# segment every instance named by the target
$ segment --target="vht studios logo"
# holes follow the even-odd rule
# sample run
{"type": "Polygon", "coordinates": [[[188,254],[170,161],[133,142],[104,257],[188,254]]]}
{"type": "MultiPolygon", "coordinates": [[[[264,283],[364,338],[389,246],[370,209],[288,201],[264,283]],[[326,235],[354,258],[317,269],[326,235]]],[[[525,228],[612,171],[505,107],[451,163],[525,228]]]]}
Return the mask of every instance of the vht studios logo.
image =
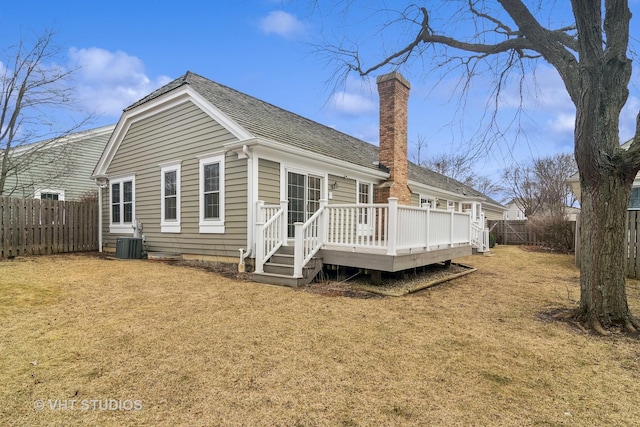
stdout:
{"type": "Polygon", "coordinates": [[[67,410],[72,411],[76,410],[87,411],[138,411],[142,410],[142,402],[139,400],[132,400],[128,399],[124,400],[108,399],[84,399],[80,400],[72,399],[49,399],[47,400],[36,400],[34,403],[34,408],[39,411],[46,410],[67,410]]]}

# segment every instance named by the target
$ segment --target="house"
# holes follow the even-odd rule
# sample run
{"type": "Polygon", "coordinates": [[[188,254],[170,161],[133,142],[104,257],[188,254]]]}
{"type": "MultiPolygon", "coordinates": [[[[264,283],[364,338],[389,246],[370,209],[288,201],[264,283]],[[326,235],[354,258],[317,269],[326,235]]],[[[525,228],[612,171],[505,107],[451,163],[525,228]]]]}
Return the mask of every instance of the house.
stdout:
{"type": "Polygon", "coordinates": [[[524,205],[519,200],[514,198],[505,205],[507,209],[503,214],[503,220],[526,220],[527,218],[524,213],[522,206],[524,205]]]}
{"type": "MultiPolygon", "coordinates": [[[[638,173],[635,178],[633,183],[627,210],[640,210],[640,173],[638,173]]],[[[577,172],[566,180],[570,187],[572,192],[576,195],[579,201],[581,196],[581,191],[579,177],[579,173],[577,172]]],[[[627,150],[630,146],[633,140],[631,139],[621,145],[620,148],[627,150]]],[[[579,214],[579,210],[578,212],[570,212],[574,214],[579,214]]]]}
{"type": "Polygon", "coordinates": [[[379,77],[381,143],[378,147],[189,72],[125,109],[92,175],[99,187],[102,216],[101,248],[116,250],[119,237],[141,236],[148,251],[178,253],[184,257],[237,262],[242,269],[246,262],[253,263],[258,280],[282,283],[288,278],[311,280],[323,263],[388,272],[452,259],[472,253],[472,241],[480,251],[488,249],[488,233],[484,227],[485,219],[502,219],[504,206],[458,181],[407,162],[407,103],[410,85],[398,72],[379,77]]]}
{"type": "Polygon", "coordinates": [[[96,164],[102,153],[116,125],[111,125],[85,131],[73,133],[54,139],[41,141],[17,147],[11,151],[9,171],[5,185],[3,195],[12,197],[75,201],[91,193],[96,193],[96,187],[91,177],[96,164]]]}

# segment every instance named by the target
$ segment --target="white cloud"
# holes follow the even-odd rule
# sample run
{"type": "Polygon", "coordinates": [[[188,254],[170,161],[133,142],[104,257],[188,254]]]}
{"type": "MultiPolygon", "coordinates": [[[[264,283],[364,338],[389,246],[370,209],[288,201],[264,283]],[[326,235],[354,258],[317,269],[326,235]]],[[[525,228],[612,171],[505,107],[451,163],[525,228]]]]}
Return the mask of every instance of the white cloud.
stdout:
{"type": "Polygon", "coordinates": [[[259,27],[265,34],[275,34],[285,38],[292,38],[305,33],[305,24],[293,15],[283,11],[273,11],[259,21],[259,27]]]}
{"type": "Polygon", "coordinates": [[[173,79],[162,75],[152,79],[145,74],[143,62],[138,58],[121,51],[113,52],[94,47],[92,48],[71,48],[69,54],[71,67],[78,67],[75,77],[79,100],[88,109],[102,115],[119,117],[124,108],[166,83],[173,79]]]}
{"type": "Polygon", "coordinates": [[[338,112],[354,115],[366,114],[375,112],[376,108],[376,104],[372,99],[368,98],[361,94],[357,93],[352,93],[341,91],[333,94],[331,97],[329,102],[331,107],[338,112]]]}
{"type": "Polygon", "coordinates": [[[328,101],[328,106],[334,111],[340,114],[357,115],[364,115],[373,113],[377,111],[377,97],[375,97],[372,88],[372,78],[360,78],[349,76],[345,82],[344,89],[333,93],[328,101]]]}
{"type": "Polygon", "coordinates": [[[573,135],[575,123],[575,114],[560,113],[548,121],[549,127],[554,133],[565,134],[573,135]]]}
{"type": "Polygon", "coordinates": [[[636,117],[640,108],[640,98],[634,96],[630,96],[627,101],[621,112],[620,119],[620,132],[621,142],[625,142],[633,137],[636,131],[636,117]]]}

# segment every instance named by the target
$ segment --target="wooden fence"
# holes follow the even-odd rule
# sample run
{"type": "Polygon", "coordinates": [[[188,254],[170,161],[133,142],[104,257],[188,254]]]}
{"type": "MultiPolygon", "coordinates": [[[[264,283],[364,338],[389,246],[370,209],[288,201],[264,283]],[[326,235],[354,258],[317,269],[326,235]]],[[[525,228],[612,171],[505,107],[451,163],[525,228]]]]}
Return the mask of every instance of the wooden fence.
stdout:
{"type": "MultiPolygon", "coordinates": [[[[625,243],[627,247],[626,272],[627,277],[634,279],[640,279],[640,211],[627,211],[627,220],[626,224],[627,232],[627,240],[625,243]]],[[[575,254],[575,260],[576,266],[580,267],[581,258],[579,232],[580,232],[580,218],[578,215],[577,228],[577,232],[575,254]]]]}
{"type": "Polygon", "coordinates": [[[496,243],[506,245],[530,245],[535,246],[543,244],[537,238],[530,225],[527,220],[500,220],[496,221],[489,221],[487,225],[496,238],[496,243]]]}
{"type": "Polygon", "coordinates": [[[4,258],[18,256],[84,251],[98,250],[98,203],[86,203],[0,197],[0,257],[4,258]]]}
{"type": "MultiPolygon", "coordinates": [[[[535,233],[532,222],[528,220],[497,220],[487,222],[491,233],[496,237],[496,243],[500,244],[511,245],[544,246],[547,244],[535,233]]],[[[567,245],[572,246],[568,249],[573,250],[575,245],[575,237],[576,227],[574,221],[567,221],[567,226],[571,230],[565,230],[563,225],[563,232],[572,233],[567,239],[567,245]]]]}

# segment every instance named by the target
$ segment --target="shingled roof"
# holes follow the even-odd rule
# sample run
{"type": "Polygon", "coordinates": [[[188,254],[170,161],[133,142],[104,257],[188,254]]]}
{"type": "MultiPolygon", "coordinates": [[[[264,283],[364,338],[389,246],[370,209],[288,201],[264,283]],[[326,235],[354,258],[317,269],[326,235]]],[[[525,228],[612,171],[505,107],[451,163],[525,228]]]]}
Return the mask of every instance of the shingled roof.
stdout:
{"type": "MultiPolygon", "coordinates": [[[[183,75],[148,95],[125,109],[127,111],[152,100],[181,86],[187,84],[213,105],[256,137],[262,137],[309,151],[349,162],[359,166],[377,170],[378,150],[376,146],[263,101],[188,71],[183,75]]],[[[409,162],[409,180],[445,190],[466,197],[481,197],[499,205],[487,196],[456,180],[409,162]]]]}

